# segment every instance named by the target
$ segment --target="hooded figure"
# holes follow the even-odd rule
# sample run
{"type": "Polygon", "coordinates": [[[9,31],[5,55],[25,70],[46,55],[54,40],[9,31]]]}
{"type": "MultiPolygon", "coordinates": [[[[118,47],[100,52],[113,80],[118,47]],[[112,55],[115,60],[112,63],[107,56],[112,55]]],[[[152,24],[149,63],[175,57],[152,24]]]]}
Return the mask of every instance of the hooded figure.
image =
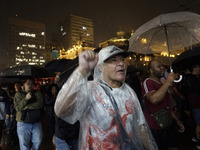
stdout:
{"type": "Polygon", "coordinates": [[[125,57],[127,57],[128,53],[123,51],[115,46],[109,46],[104,48],[97,54],[91,50],[82,52],[79,56],[79,65],[67,81],[63,86],[59,93],[54,107],[56,115],[69,123],[73,124],[78,120],[80,121],[79,150],[98,150],[96,149],[106,150],[110,149],[117,150],[157,150],[157,147],[146,122],[137,97],[134,91],[125,83],[126,71],[125,57]],[[94,68],[94,81],[88,81],[87,78],[94,68]]]}

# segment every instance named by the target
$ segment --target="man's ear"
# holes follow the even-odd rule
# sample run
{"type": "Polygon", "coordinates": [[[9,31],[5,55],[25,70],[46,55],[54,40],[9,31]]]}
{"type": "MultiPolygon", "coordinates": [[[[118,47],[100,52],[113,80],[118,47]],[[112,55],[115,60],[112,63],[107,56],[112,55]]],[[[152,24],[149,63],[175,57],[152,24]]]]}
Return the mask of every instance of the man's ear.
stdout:
{"type": "Polygon", "coordinates": [[[153,70],[151,68],[150,70],[150,74],[153,74],[153,70]]]}
{"type": "Polygon", "coordinates": [[[102,64],[100,64],[99,63],[98,68],[102,73],[103,66],[102,68],[102,64]]]}

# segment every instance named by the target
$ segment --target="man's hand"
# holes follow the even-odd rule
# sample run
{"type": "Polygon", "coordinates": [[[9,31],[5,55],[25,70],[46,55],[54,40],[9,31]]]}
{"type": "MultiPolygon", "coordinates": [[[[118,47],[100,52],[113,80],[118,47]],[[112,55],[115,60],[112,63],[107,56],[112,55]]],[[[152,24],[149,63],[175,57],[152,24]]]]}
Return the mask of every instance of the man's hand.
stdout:
{"type": "Polygon", "coordinates": [[[32,95],[31,96],[31,92],[28,92],[26,96],[26,99],[29,99],[27,100],[31,99],[32,95]]]}
{"type": "Polygon", "coordinates": [[[177,120],[177,125],[179,128],[178,132],[181,133],[183,133],[185,131],[185,127],[184,126],[180,120],[177,120]]]}
{"type": "Polygon", "coordinates": [[[175,81],[173,80],[176,80],[178,76],[179,75],[173,72],[170,72],[167,77],[166,82],[171,83],[175,81]]]}
{"type": "Polygon", "coordinates": [[[83,76],[85,76],[92,70],[93,70],[96,65],[98,61],[98,54],[91,50],[89,50],[82,52],[79,56],[79,64],[78,68],[80,72],[81,72],[83,76]]]}

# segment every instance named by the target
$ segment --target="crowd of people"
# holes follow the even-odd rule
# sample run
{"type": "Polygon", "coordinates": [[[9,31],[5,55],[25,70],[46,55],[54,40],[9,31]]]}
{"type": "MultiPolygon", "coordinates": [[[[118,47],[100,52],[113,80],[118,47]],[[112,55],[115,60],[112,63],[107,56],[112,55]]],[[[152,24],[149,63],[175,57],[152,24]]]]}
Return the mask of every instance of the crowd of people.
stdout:
{"type": "Polygon", "coordinates": [[[41,119],[43,115],[48,126],[48,133],[49,141],[53,142],[56,150],[87,150],[91,149],[96,150],[106,150],[110,149],[117,150],[179,150],[178,139],[178,132],[183,133],[187,127],[186,123],[188,118],[192,118],[194,125],[194,138],[196,142],[196,148],[200,150],[200,79],[199,81],[200,68],[199,64],[191,65],[185,73],[182,81],[178,83],[173,82],[178,78],[178,73],[167,72],[159,59],[153,59],[148,66],[149,76],[143,81],[140,77],[140,70],[131,70],[129,65],[127,70],[126,59],[128,53],[115,46],[109,46],[102,49],[98,54],[91,50],[82,52],[79,56],[79,65],[64,84],[59,88],[55,81],[41,86],[36,86],[34,78],[30,77],[26,78],[23,83],[19,82],[15,83],[13,91],[0,89],[0,139],[5,123],[10,139],[9,144],[13,145],[18,144],[21,150],[39,150],[44,136],[41,119]],[[91,72],[93,75],[93,80],[91,80],[91,72]]]}

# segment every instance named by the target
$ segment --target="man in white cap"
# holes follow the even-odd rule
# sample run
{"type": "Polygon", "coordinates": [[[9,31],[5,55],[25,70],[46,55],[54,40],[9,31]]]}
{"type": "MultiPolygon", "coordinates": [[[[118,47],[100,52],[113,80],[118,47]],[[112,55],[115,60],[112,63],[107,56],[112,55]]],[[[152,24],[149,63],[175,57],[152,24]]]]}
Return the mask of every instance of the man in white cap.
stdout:
{"type": "Polygon", "coordinates": [[[134,91],[124,82],[126,74],[126,68],[125,59],[128,55],[128,53],[123,51],[115,46],[109,46],[104,48],[97,54],[91,50],[82,52],[79,56],[79,65],[59,92],[55,105],[55,114],[69,123],[73,124],[78,120],[80,121],[79,150],[99,150],[97,149],[106,150],[110,149],[117,150],[156,150],[157,148],[156,144],[149,129],[144,117],[137,97],[134,91]],[[87,78],[94,68],[94,81],[88,81],[87,78]]]}

